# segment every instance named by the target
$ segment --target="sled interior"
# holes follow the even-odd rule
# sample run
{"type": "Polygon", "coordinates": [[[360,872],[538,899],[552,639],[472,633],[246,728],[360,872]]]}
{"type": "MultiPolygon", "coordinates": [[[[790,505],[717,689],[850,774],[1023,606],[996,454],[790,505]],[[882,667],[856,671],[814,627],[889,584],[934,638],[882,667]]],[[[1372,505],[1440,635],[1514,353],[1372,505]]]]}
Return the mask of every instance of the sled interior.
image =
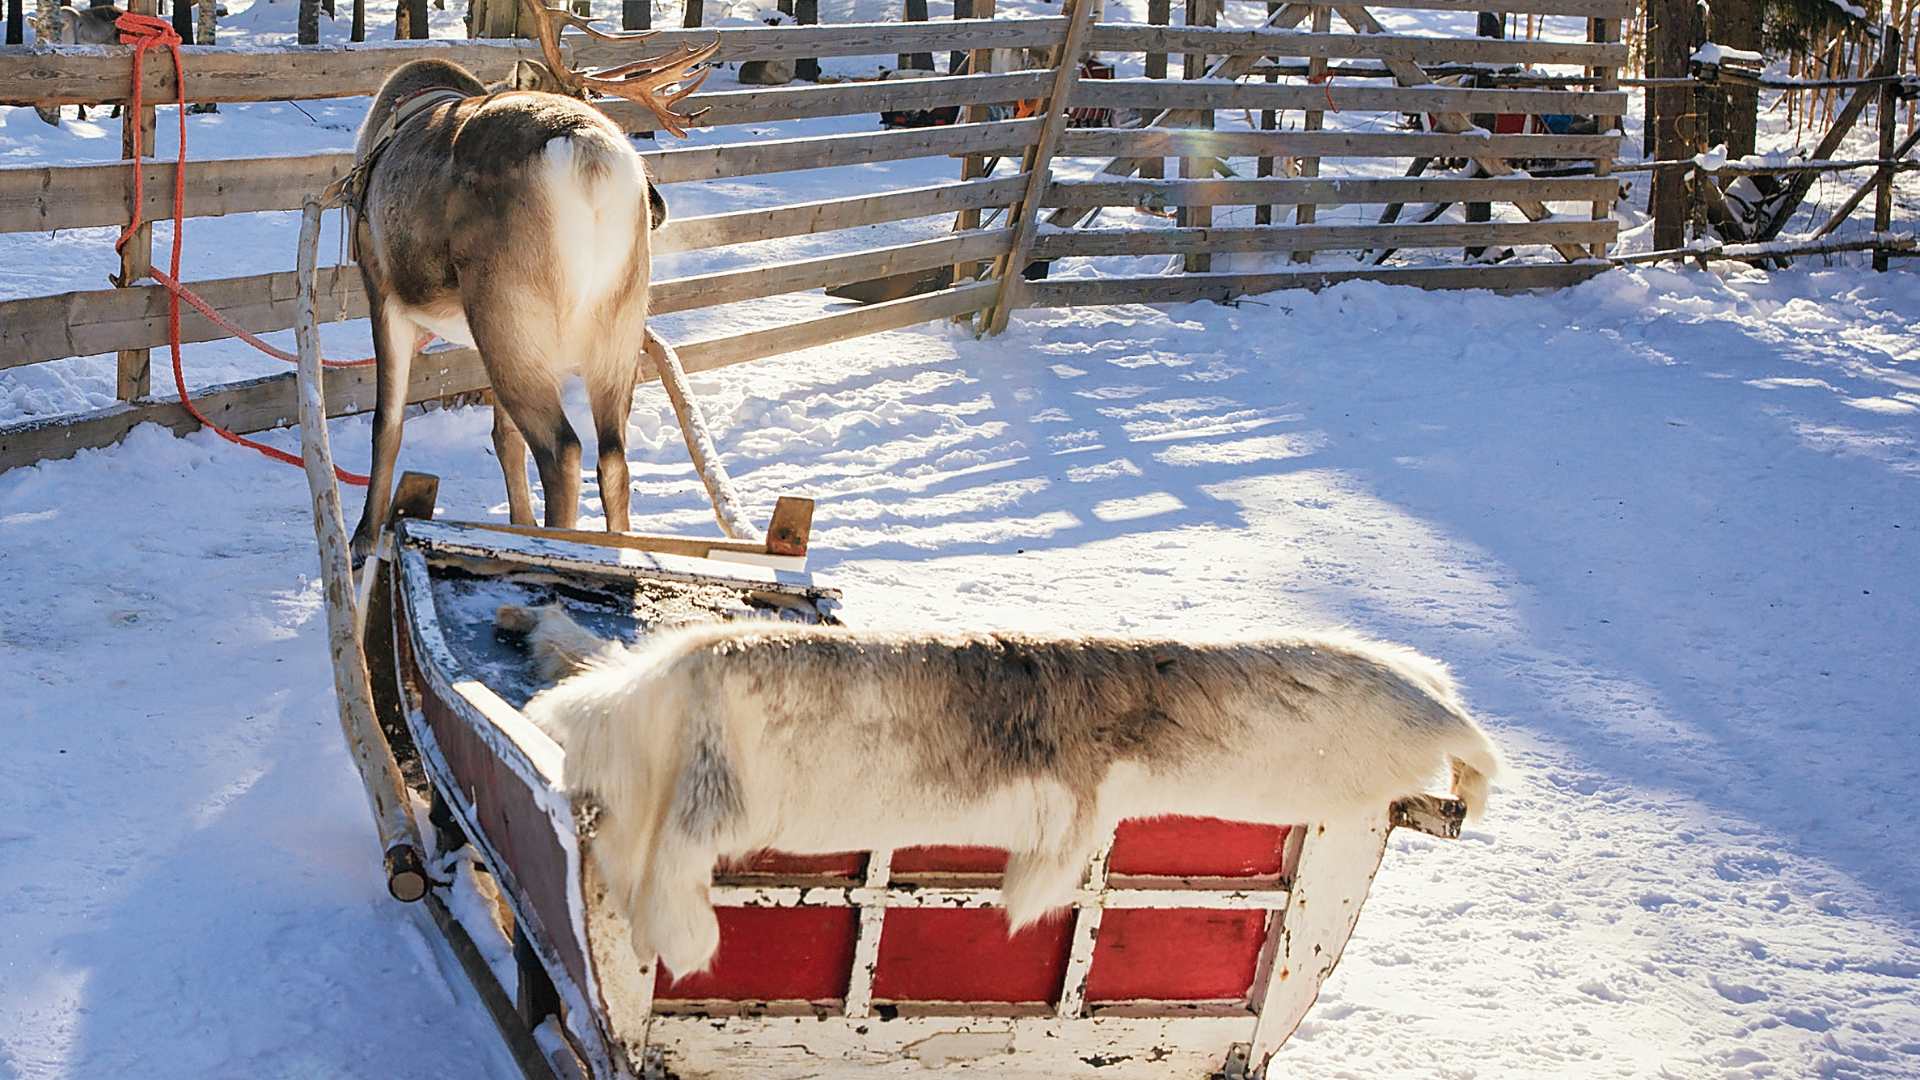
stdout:
{"type": "Polygon", "coordinates": [[[368,634],[388,640],[405,729],[388,731],[432,809],[442,855],[469,842],[502,897],[491,927],[463,917],[463,929],[499,957],[510,938],[515,962],[493,965],[540,1054],[528,1067],[562,1074],[786,1077],[983,1068],[998,1076],[1199,1076],[1257,1073],[1305,1013],[1344,945],[1394,823],[1458,834],[1458,804],[1432,798],[1384,807],[1376,820],[1290,829],[1183,817],[1125,822],[1092,865],[1070,911],[1009,937],[997,890],[1005,853],[981,848],[926,848],[813,856],[770,853],[716,868],[714,894],[722,929],[721,951],[710,971],[676,980],[632,955],[625,919],[604,895],[590,857],[598,809],[559,790],[563,753],[518,711],[540,685],[523,650],[493,628],[499,605],[559,602],[595,632],[632,641],[676,620],[715,618],[832,619],[834,592],[814,585],[792,556],[719,549],[644,550],[633,537],[619,546],[414,519],[396,523],[385,602],[368,634]]]}

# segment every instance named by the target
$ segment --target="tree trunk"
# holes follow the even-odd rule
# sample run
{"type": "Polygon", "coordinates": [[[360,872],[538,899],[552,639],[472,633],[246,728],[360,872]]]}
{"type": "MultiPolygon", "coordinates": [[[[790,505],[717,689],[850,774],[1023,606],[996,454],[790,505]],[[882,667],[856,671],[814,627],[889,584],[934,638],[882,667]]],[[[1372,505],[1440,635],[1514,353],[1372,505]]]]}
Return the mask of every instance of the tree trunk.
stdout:
{"type": "Polygon", "coordinates": [[[651,0],[622,0],[622,20],[623,30],[643,30],[651,28],[651,0]]]}
{"type": "Polygon", "coordinates": [[[320,0],[300,0],[298,12],[297,35],[298,43],[308,45],[319,43],[319,28],[320,0]]]}
{"type": "Polygon", "coordinates": [[[350,40],[354,42],[363,42],[365,38],[365,28],[366,15],[365,0],[353,0],[351,32],[350,40]]]}
{"type": "Polygon", "coordinates": [[[171,16],[172,26],[183,42],[194,42],[194,29],[193,8],[189,0],[174,0],[171,16]]]}
{"type": "Polygon", "coordinates": [[[24,0],[7,0],[5,44],[15,45],[24,44],[24,0]]]}
{"type": "MultiPolygon", "coordinates": [[[[1687,75],[1690,57],[1697,47],[1695,28],[1697,8],[1693,0],[1647,0],[1648,30],[1647,70],[1651,78],[1678,78],[1687,75]]],[[[1696,114],[1694,89],[1688,85],[1650,87],[1647,125],[1652,135],[1652,156],[1657,160],[1686,160],[1698,151],[1699,119],[1696,114]]],[[[1683,247],[1688,216],[1687,175],[1691,166],[1675,165],[1654,170],[1648,206],[1655,220],[1653,245],[1657,250],[1683,247]]]]}
{"type": "Polygon", "coordinates": [[[686,0],[685,5],[683,23],[683,28],[698,28],[703,24],[704,12],[704,0],[686,0]]]}
{"type": "MultiPolygon", "coordinates": [[[[1709,145],[1726,144],[1730,157],[1738,158],[1754,153],[1756,139],[1758,87],[1723,84],[1722,88],[1709,91],[1709,145]]],[[[1761,42],[1762,6],[1759,0],[1714,0],[1711,11],[1711,40],[1719,44],[1740,49],[1759,51],[1761,42]]]]}

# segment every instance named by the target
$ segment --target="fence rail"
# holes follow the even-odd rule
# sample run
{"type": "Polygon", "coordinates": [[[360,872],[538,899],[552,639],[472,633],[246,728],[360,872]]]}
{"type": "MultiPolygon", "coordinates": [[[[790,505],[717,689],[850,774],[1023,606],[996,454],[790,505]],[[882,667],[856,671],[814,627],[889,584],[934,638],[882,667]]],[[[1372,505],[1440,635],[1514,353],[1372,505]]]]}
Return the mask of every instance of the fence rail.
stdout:
{"type": "MultiPolygon", "coordinates": [[[[1435,288],[1527,289],[1568,284],[1594,274],[1617,228],[1609,215],[1619,182],[1600,177],[1531,178],[1512,161],[1589,160],[1603,174],[1617,148],[1618,134],[1487,133],[1466,121],[1476,113],[1619,115],[1626,96],[1610,89],[1500,89],[1433,83],[1420,64],[1563,63],[1606,74],[1625,57],[1617,42],[1500,41],[1386,33],[1363,9],[1333,6],[1352,32],[1337,32],[1304,4],[1269,5],[1268,26],[1255,30],[1100,23],[1068,31],[1093,0],[1068,0],[1066,15],[1041,18],[661,32],[646,48],[718,34],[724,60],[913,54],[971,54],[978,73],[696,93],[688,103],[713,127],[958,106],[964,123],[827,135],[754,137],[643,153],[656,183],[669,184],[928,158],[954,158],[959,181],[669,220],[654,238],[656,252],[688,251],[954,215],[954,229],[930,238],[654,281],[652,310],[672,313],[956,267],[957,280],[934,291],[679,346],[686,368],[696,372],[938,319],[977,316],[994,325],[1013,307],[1229,299],[1252,293],[1365,279],[1435,288]],[[1525,247],[1534,258],[1504,265],[1304,267],[1283,272],[1215,272],[1024,282],[1029,262],[1178,254],[1194,262],[1240,253],[1370,252],[1525,247]],[[1320,71],[1331,58],[1376,62],[1395,84],[1238,82],[1259,63],[1303,58],[1320,71]],[[1194,56],[1193,79],[1075,79],[1086,52],[1194,56]],[[1076,223],[1103,206],[1187,214],[1175,228],[1038,229],[1039,221],[1076,223]],[[1317,130],[1210,130],[1215,109],[1315,116],[1317,130]],[[1530,221],[1432,221],[1446,205],[1512,203],[1530,221]],[[1096,180],[1055,180],[1048,162],[1052,157],[1109,159],[1096,180]],[[1212,207],[1264,207],[1277,224],[1211,226],[1212,207]],[[1384,206],[1377,223],[1314,222],[1315,208],[1384,206]],[[1183,179],[1135,178],[1140,161],[1184,159],[1183,179]],[[1111,110],[1117,126],[1068,128],[1067,109],[1111,110]],[[1023,119],[987,120],[985,106],[1028,103],[1023,119]],[[1405,166],[1452,160],[1454,172],[1429,177],[1405,166]],[[992,70],[990,50],[1015,50],[1014,70],[992,70]],[[1421,220],[1394,221],[1402,204],[1428,207],[1421,220]],[[1372,175],[1338,175],[1340,162],[1356,160],[1372,175]],[[1249,157],[1262,165],[1257,178],[1240,171],[1249,157]]],[[[238,102],[365,96],[400,62],[432,55],[496,78],[533,47],[515,42],[413,42],[333,48],[185,49],[188,100],[238,102]]],[[[0,370],[76,356],[139,355],[168,341],[166,291],[149,283],[0,301],[0,370]]],[[[130,162],[0,169],[0,233],[123,225],[132,193],[130,162]]],[[[193,218],[290,210],[351,166],[350,153],[195,161],[187,164],[185,212],[193,218]]],[[[0,50],[0,104],[121,101],[130,89],[127,49],[0,50]]],[[[129,400],[102,410],[0,427],[0,470],[113,442],[142,421],[184,432],[195,425],[177,403],[128,391],[129,400]]],[[[294,273],[287,271],[188,282],[231,322],[257,334],[294,325],[294,273]]],[[[207,415],[241,433],[283,425],[296,415],[291,373],[209,388],[194,396],[207,415]]],[[[485,389],[486,373],[471,349],[438,349],[415,363],[410,401],[485,389]]],[[[322,269],[316,315],[325,322],[365,317],[368,303],[356,268],[322,269]]],[[[1516,0],[1507,10],[1605,20],[1632,9],[1629,0],[1516,0]]],[[[330,371],[327,396],[337,415],[372,408],[371,370],[330,371]]],[[[172,164],[143,164],[145,217],[171,214],[172,164]]],[[[568,38],[576,63],[615,64],[630,47],[568,38]]],[[[182,313],[183,342],[217,341],[229,332],[189,309],[182,313]]],[[[170,65],[147,64],[146,100],[173,100],[170,65]]],[[[1480,0],[1392,0],[1377,6],[1468,12],[1480,0]]],[[[617,100],[601,106],[623,126],[648,127],[649,115],[617,100]]]]}

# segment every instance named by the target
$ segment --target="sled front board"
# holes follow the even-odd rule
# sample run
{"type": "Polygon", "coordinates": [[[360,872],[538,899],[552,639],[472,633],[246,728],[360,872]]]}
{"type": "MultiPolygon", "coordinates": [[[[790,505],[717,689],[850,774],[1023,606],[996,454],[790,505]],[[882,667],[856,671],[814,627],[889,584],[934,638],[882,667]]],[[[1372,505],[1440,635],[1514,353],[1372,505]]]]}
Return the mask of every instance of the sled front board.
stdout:
{"type": "Polygon", "coordinates": [[[833,597],[795,572],[406,521],[394,549],[395,657],[421,761],[495,879],[556,993],[573,1067],[593,1076],[777,1077],[918,1075],[966,1070],[1000,1076],[1199,1077],[1260,1071],[1309,1009],[1350,934],[1394,823],[1458,822],[1457,804],[1419,799],[1419,812],[1289,830],[1189,819],[1126,823],[1096,861],[1068,914],[1008,939],[996,889],[1005,854],[981,849],[922,849],[816,857],[772,855],[717,869],[714,898],[723,922],[722,950],[711,972],[676,983],[633,957],[624,916],[604,898],[590,855],[596,810],[559,792],[561,749],[517,711],[535,687],[510,643],[491,639],[491,610],[500,603],[558,599],[596,632],[632,637],[666,581],[681,601],[721,613],[817,618],[833,597]],[[620,597],[632,594],[634,612],[621,627],[620,597]]]}

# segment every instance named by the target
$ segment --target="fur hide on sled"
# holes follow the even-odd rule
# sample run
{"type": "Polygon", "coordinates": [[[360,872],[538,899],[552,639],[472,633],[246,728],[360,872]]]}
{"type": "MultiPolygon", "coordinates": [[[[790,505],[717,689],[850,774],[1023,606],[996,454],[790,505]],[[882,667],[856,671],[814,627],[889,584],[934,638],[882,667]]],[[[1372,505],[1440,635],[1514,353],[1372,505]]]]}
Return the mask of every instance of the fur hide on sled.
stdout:
{"type": "Polygon", "coordinates": [[[707,968],[720,943],[709,887],[715,862],[764,850],[811,854],[935,845],[982,845],[1009,850],[1003,898],[1015,931],[1070,900],[1098,847],[1122,819],[1184,814],[1268,824],[1299,824],[1379,811],[1448,772],[1472,819],[1482,813],[1500,759],[1441,664],[1407,649],[1340,634],[1223,643],[1013,634],[909,634],[765,621],[702,624],[659,632],[637,647],[608,644],[574,623],[560,608],[506,608],[498,613],[502,628],[524,632],[545,676],[564,679],[529,702],[524,713],[565,747],[565,785],[596,797],[604,813],[594,852],[613,896],[629,912],[643,961],[657,953],[676,977],[707,968]]]}

